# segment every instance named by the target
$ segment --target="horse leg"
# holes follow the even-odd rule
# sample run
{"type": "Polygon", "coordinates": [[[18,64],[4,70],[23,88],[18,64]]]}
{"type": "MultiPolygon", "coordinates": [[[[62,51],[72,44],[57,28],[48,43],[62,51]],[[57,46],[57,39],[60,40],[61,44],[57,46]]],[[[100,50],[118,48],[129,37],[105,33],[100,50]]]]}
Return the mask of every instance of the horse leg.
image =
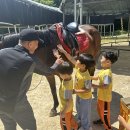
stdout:
{"type": "Polygon", "coordinates": [[[46,77],[49,83],[51,91],[53,98],[54,103],[53,107],[50,112],[50,117],[56,116],[57,115],[57,111],[56,108],[57,108],[59,104],[56,91],[56,87],[55,78],[53,74],[52,76],[48,76],[46,77]]]}

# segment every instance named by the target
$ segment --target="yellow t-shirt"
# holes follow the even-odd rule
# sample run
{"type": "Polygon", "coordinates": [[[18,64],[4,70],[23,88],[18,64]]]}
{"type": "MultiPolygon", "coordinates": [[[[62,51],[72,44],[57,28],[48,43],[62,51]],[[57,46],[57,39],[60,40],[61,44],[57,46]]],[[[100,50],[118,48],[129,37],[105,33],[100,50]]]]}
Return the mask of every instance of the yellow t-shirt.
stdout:
{"type": "MultiPolygon", "coordinates": [[[[88,70],[84,72],[80,72],[79,68],[75,68],[76,70],[75,79],[75,83],[74,88],[77,89],[82,89],[86,87],[86,83],[87,81],[90,85],[88,86],[91,86],[90,82],[91,84],[91,78],[89,73],[88,70]]],[[[88,99],[92,98],[92,95],[91,88],[89,88],[89,91],[84,93],[77,93],[78,96],[83,99],[88,99]]]]}
{"type": "Polygon", "coordinates": [[[60,111],[64,111],[63,110],[65,107],[67,100],[67,99],[71,99],[71,104],[66,112],[66,113],[72,111],[73,111],[73,101],[72,97],[73,91],[73,80],[72,79],[68,81],[65,81],[63,80],[60,87],[59,91],[60,103],[60,111]]]}
{"type": "Polygon", "coordinates": [[[110,102],[111,102],[112,98],[112,74],[111,69],[104,69],[106,70],[102,69],[99,73],[98,75],[99,77],[99,85],[100,87],[98,89],[98,94],[97,92],[98,98],[98,99],[103,101],[110,102]],[[107,86],[105,87],[106,86],[102,87],[102,85],[106,84],[104,83],[105,81],[105,77],[108,77],[106,78],[110,80],[106,82],[109,82],[107,86]]]}

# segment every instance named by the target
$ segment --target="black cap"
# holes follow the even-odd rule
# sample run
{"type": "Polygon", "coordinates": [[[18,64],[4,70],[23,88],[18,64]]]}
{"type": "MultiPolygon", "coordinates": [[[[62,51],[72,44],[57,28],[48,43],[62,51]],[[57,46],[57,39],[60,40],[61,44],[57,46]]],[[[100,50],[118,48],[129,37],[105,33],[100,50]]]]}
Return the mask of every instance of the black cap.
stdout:
{"type": "Polygon", "coordinates": [[[23,41],[30,41],[37,40],[41,43],[44,43],[44,41],[39,38],[38,32],[34,29],[23,29],[20,33],[19,37],[20,35],[19,39],[23,41]]]}

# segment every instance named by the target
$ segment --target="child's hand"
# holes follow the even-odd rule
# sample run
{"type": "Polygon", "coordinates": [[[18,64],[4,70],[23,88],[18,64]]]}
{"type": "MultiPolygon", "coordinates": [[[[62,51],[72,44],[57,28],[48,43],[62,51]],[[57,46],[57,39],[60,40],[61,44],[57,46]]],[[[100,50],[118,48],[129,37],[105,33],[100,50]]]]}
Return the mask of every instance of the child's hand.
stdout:
{"type": "Polygon", "coordinates": [[[66,52],[65,51],[63,47],[61,46],[63,45],[58,44],[57,46],[59,51],[62,53],[66,52]]]}
{"type": "Polygon", "coordinates": [[[59,65],[60,64],[64,62],[62,58],[59,58],[54,62],[59,65]]]}
{"type": "Polygon", "coordinates": [[[94,80],[98,80],[99,78],[99,76],[91,76],[91,79],[94,80]]]}
{"type": "Polygon", "coordinates": [[[58,51],[57,49],[53,49],[53,54],[58,60],[61,56],[58,51]]]}
{"type": "Polygon", "coordinates": [[[125,122],[125,120],[120,114],[118,117],[118,121],[122,123],[123,122],[125,122]]]}
{"type": "Polygon", "coordinates": [[[125,129],[126,127],[126,130],[130,130],[130,126],[126,121],[120,114],[118,117],[118,120],[125,129]]]}

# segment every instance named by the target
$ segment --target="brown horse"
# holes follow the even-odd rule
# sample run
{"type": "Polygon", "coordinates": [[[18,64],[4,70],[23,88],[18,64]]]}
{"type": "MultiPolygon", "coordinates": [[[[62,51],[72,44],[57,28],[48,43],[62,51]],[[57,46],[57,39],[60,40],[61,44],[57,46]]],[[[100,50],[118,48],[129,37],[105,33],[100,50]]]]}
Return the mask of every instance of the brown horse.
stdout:
{"type": "MultiPolygon", "coordinates": [[[[40,45],[33,57],[36,63],[36,67],[35,72],[42,75],[45,75],[49,83],[50,87],[54,102],[53,108],[51,109],[50,116],[52,116],[56,115],[56,109],[58,106],[58,100],[56,92],[56,88],[54,75],[55,74],[50,72],[50,68],[56,60],[53,54],[52,50],[56,48],[58,44],[61,44],[62,40],[60,40],[57,30],[57,24],[53,25],[48,29],[43,31],[38,31],[39,35],[39,36],[45,43],[45,45],[40,45]]],[[[80,30],[78,30],[79,27],[85,31],[85,34],[88,39],[89,45],[87,49],[81,52],[79,49],[79,53],[83,53],[83,52],[91,54],[97,59],[100,53],[100,46],[101,38],[99,33],[95,27],[88,25],[81,25],[80,27],[76,26],[74,27],[68,26],[68,30],[66,27],[64,30],[62,25],[61,28],[62,36],[64,37],[63,40],[66,44],[66,45],[72,52],[72,50],[76,50],[78,49],[77,42],[78,44],[78,39],[76,42],[75,36],[76,32],[80,30]],[[72,33],[74,35],[71,35],[72,33]],[[71,36],[71,37],[69,36],[70,34],[71,36]],[[68,42],[69,40],[69,44],[68,42]],[[70,33],[71,31],[71,34],[70,33]]],[[[0,48],[14,47],[17,43],[18,45],[19,35],[17,34],[11,34],[13,35],[4,36],[0,45],[0,48]]]]}

